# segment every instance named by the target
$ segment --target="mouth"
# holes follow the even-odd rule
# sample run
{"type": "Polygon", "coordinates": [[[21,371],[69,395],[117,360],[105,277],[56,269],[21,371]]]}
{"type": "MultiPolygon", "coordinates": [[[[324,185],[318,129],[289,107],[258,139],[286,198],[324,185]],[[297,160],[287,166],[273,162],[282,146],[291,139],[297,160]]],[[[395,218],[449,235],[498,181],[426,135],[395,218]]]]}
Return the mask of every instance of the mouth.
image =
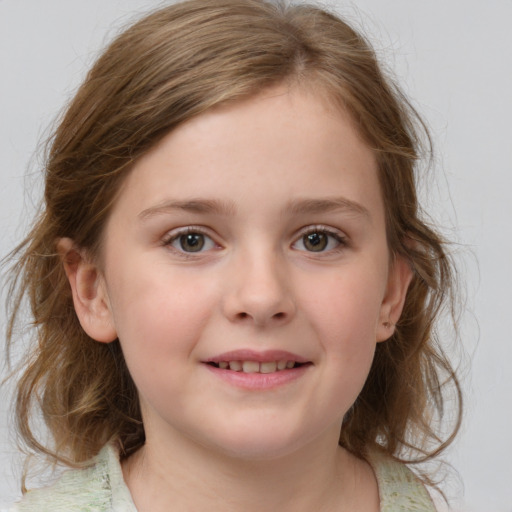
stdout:
{"type": "Polygon", "coordinates": [[[268,350],[264,351],[244,350],[233,350],[202,361],[213,368],[226,371],[226,373],[234,372],[246,374],[273,374],[282,372],[287,373],[291,370],[297,370],[302,367],[314,364],[306,358],[290,352],[281,350],[268,350]]]}
{"type": "Polygon", "coordinates": [[[253,360],[245,360],[213,361],[206,362],[209,365],[224,370],[246,373],[256,373],[267,374],[284,371],[311,364],[308,362],[300,362],[288,359],[282,359],[278,360],[261,362],[253,360]]]}
{"type": "Polygon", "coordinates": [[[242,349],[222,353],[201,362],[215,375],[230,385],[250,392],[272,390],[286,386],[302,378],[308,371],[308,367],[315,365],[311,360],[288,351],[278,350],[255,351],[242,349]]]}

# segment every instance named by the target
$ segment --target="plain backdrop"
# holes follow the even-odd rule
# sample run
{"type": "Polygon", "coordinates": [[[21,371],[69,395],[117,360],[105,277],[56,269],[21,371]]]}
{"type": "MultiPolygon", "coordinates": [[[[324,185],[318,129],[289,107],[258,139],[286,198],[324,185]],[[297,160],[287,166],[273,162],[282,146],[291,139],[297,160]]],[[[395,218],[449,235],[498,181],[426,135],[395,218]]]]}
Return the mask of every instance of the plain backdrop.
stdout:
{"type": "MultiPolygon", "coordinates": [[[[510,338],[512,267],[512,130],[511,126],[512,110],[512,0],[437,0],[362,0],[347,2],[331,0],[330,4],[365,31],[389,69],[393,71],[418,110],[427,118],[433,133],[437,152],[435,179],[427,179],[422,195],[432,216],[445,227],[445,233],[457,242],[455,249],[467,295],[467,309],[461,320],[462,339],[466,354],[462,361],[467,414],[460,436],[446,457],[459,473],[463,486],[452,478],[444,486],[452,501],[452,509],[473,512],[512,512],[512,379],[510,369],[512,346],[510,338]]],[[[37,178],[38,160],[35,150],[56,115],[75,90],[98,51],[127,21],[160,4],[152,0],[0,0],[0,255],[4,256],[22,237],[33,211],[33,201],[39,197],[40,183],[37,178]]],[[[9,503],[18,496],[19,463],[13,437],[8,431],[7,388],[0,394],[0,503],[9,503]]],[[[2,309],[0,319],[2,331],[6,321],[2,309]]]]}

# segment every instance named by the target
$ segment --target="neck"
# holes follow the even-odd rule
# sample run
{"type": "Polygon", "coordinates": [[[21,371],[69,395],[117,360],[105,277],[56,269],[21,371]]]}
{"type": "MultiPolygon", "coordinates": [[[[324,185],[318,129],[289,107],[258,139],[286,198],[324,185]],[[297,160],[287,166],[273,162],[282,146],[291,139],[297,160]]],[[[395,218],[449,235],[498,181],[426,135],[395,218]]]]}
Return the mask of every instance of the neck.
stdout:
{"type": "Polygon", "coordinates": [[[126,481],[139,512],[157,512],[171,510],[202,510],[230,512],[272,510],[302,512],[336,510],[378,510],[378,494],[375,479],[369,466],[339,447],[334,439],[324,438],[290,454],[264,460],[250,460],[217,453],[189,440],[155,444],[149,435],[145,446],[124,463],[123,470],[126,481]]]}

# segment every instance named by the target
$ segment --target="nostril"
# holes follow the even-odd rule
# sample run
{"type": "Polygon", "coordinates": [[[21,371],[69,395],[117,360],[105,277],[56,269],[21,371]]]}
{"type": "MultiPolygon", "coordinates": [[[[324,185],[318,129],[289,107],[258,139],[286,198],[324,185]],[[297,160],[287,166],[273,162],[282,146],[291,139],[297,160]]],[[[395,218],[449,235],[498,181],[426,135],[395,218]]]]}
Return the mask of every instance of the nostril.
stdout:
{"type": "MultiPolygon", "coordinates": [[[[239,312],[237,316],[239,320],[245,320],[254,316],[246,312],[239,312]]],[[[272,315],[271,318],[277,320],[281,320],[286,318],[287,314],[283,312],[279,312],[272,315]]]]}

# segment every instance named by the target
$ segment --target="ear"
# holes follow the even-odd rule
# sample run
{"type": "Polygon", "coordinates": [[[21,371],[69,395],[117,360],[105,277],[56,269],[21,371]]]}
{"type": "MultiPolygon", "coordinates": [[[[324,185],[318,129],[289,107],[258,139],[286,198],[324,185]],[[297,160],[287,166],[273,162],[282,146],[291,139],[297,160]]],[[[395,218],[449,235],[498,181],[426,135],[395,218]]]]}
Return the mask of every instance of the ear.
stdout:
{"type": "Polygon", "coordinates": [[[389,339],[394,333],[396,324],[401,316],[407,294],[407,291],[413,276],[412,268],[406,259],[400,256],[395,256],[394,260],[390,266],[388,281],[384,298],[381,306],[379,322],[376,328],[376,341],[379,342],[389,339]]]}
{"type": "Polygon", "coordinates": [[[70,238],[61,238],[57,244],[57,250],[63,265],[67,277],[71,287],[74,307],[82,328],[90,337],[99,342],[108,343],[113,341],[117,338],[105,283],[104,279],[97,266],[86,257],[85,251],[78,249],[70,238]]]}

